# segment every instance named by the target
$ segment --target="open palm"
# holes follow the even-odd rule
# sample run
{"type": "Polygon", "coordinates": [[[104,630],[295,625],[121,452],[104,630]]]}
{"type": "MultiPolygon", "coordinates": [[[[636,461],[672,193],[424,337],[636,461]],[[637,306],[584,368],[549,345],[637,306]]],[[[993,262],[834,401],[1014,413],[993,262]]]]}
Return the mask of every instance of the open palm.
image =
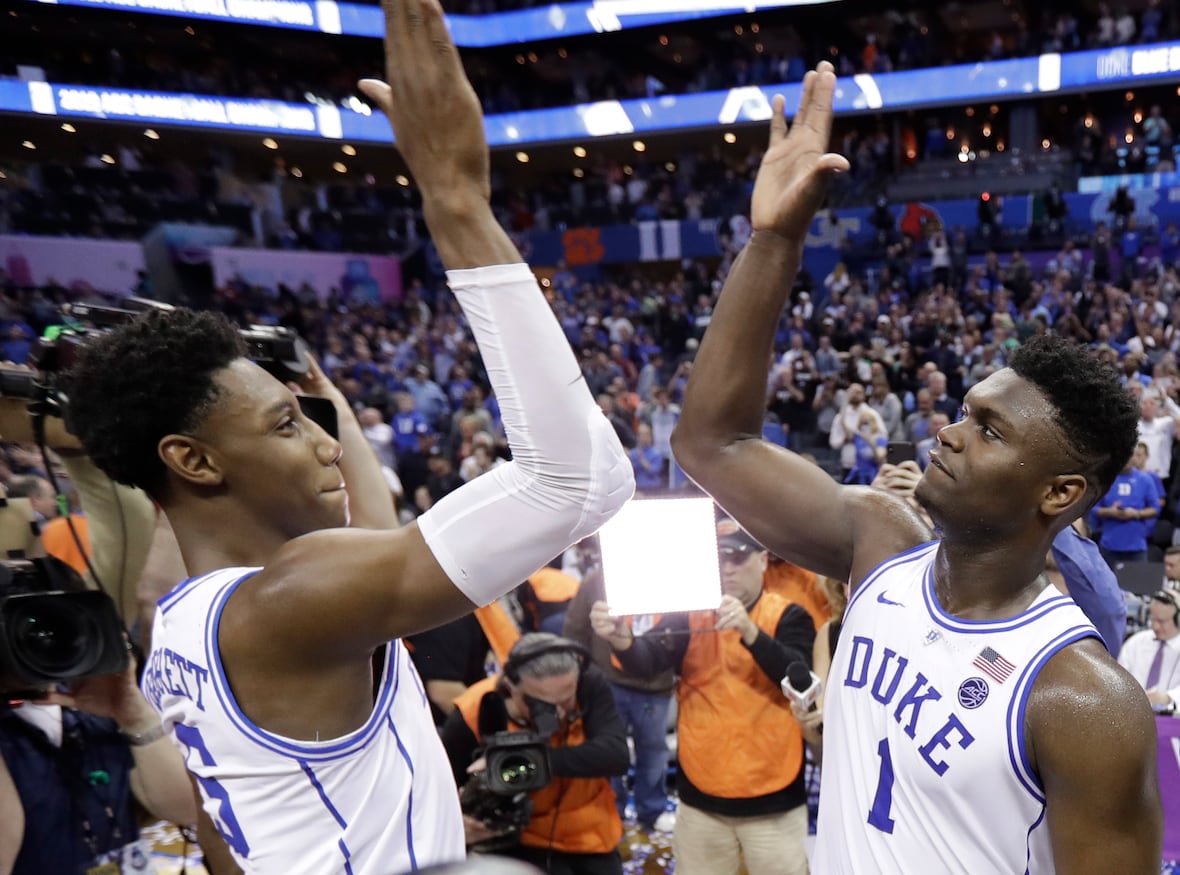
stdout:
{"type": "Polygon", "coordinates": [[[761,163],[753,192],[751,220],[754,229],[772,231],[792,240],[803,241],[816,211],[822,203],[828,180],[836,173],[846,171],[850,166],[844,157],[827,151],[832,121],[832,98],[836,82],[832,65],[825,61],[805,76],[799,109],[788,131],[784,109],[785,101],[781,95],[774,98],[769,146],[761,163]]]}

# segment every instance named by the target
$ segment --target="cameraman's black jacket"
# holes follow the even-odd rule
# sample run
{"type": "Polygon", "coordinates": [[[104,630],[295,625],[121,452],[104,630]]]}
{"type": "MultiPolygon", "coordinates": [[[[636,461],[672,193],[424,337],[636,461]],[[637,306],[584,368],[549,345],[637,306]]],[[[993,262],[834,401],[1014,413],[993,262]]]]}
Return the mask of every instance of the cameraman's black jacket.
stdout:
{"type": "Polygon", "coordinates": [[[139,833],[132,805],[130,778],[134,762],[126,740],[118,731],[114,721],[71,709],[62,708],[63,742],[60,748],[54,746],[41,730],[19,717],[10,707],[0,706],[0,749],[25,811],[25,831],[21,849],[15,861],[14,875],[82,875],[99,855],[137,840],[139,833]],[[82,821],[90,822],[94,852],[87,847],[82,821]]]}
{"type": "MultiPolygon", "coordinates": [[[[577,691],[579,713],[562,725],[549,748],[553,784],[530,795],[534,802],[533,818],[521,838],[525,845],[548,846],[551,836],[553,849],[573,853],[604,853],[614,850],[623,832],[608,778],[625,773],[629,764],[625,725],[618,714],[610,687],[600,671],[589,665],[580,675],[577,691]]],[[[467,769],[481,745],[474,716],[484,695],[498,696],[495,686],[498,678],[489,678],[472,687],[460,697],[442,729],[442,738],[458,786],[468,781],[467,769]]],[[[506,729],[520,728],[510,724],[506,729]]]]}

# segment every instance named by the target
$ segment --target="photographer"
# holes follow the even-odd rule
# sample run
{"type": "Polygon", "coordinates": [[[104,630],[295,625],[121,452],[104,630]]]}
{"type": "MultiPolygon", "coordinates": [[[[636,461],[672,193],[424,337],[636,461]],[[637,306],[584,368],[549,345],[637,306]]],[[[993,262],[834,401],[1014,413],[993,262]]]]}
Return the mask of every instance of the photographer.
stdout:
{"type": "MultiPolygon", "coordinates": [[[[194,824],[197,815],[194,795],[178,750],[168,743],[157,718],[136,685],[134,659],[125,670],[69,680],[32,701],[20,701],[16,692],[0,681],[0,724],[0,875],[103,871],[102,865],[117,865],[123,873],[152,873],[149,850],[140,839],[134,801],[155,816],[183,824],[194,824]]],[[[79,534],[90,554],[86,582],[63,563],[33,558],[44,554],[34,531],[30,542],[26,508],[11,496],[1,512],[0,545],[9,558],[22,555],[35,560],[32,565],[7,565],[0,597],[39,590],[77,593],[101,584],[114,599],[103,660],[109,660],[112,640],[117,655],[124,645],[117,609],[129,606],[123,620],[133,621],[136,589],[151,538],[154,510],[142,491],[116,486],[77,451],[77,440],[63,430],[60,418],[45,422],[45,441],[61,454],[92,526],[79,534]]],[[[25,397],[0,396],[0,436],[29,443],[35,438],[25,397]]],[[[12,667],[0,660],[0,676],[12,667]]],[[[9,374],[22,370],[5,364],[9,374]]]]}
{"type": "Polygon", "coordinates": [[[472,761],[487,737],[506,730],[536,732],[543,745],[548,732],[548,753],[553,782],[530,793],[531,813],[519,832],[520,846],[498,852],[529,861],[555,875],[622,875],[622,866],[617,847],[623,833],[609,779],[626,771],[629,761],[625,728],[618,714],[605,676],[588,663],[585,652],[577,643],[544,632],[524,635],[512,649],[502,675],[488,678],[470,687],[458,700],[441,733],[457,784],[463,787],[470,837],[485,834],[469,817],[491,803],[483,789],[485,756],[472,761]]]}
{"type": "Polygon", "coordinates": [[[718,872],[736,872],[743,861],[748,875],[802,875],[808,870],[804,843],[808,826],[801,729],[779,684],[795,662],[811,667],[816,624],[804,608],[762,588],[769,557],[765,549],[729,518],[716,524],[723,597],[717,610],[664,615],[651,630],[636,638],[624,618],[611,616],[607,602],[596,602],[590,612],[594,632],[609,642],[623,670],[638,677],[651,677],[670,668],[678,674],[678,787],[680,798],[674,832],[677,875],[713,875],[718,872]]]}
{"type": "MultiPolygon", "coordinates": [[[[8,701],[0,705],[0,875],[70,875],[93,872],[121,872],[125,875],[154,872],[147,843],[141,840],[133,800],[157,817],[189,825],[196,822],[196,802],[178,750],[168,742],[156,715],[136,685],[133,659],[124,671],[82,678],[32,701],[8,701]]],[[[82,580],[63,565],[57,565],[56,582],[71,581],[75,591],[83,589],[82,580]]]]}

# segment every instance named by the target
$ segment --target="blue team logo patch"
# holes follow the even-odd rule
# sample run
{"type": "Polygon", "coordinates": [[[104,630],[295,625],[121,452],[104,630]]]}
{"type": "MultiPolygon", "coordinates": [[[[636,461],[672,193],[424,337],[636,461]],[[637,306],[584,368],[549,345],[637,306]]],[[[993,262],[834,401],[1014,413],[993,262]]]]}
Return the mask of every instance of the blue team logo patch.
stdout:
{"type": "Polygon", "coordinates": [[[958,702],[967,709],[974,709],[980,707],[986,700],[989,694],[989,686],[983,678],[975,677],[963,681],[958,690],[958,702]]]}

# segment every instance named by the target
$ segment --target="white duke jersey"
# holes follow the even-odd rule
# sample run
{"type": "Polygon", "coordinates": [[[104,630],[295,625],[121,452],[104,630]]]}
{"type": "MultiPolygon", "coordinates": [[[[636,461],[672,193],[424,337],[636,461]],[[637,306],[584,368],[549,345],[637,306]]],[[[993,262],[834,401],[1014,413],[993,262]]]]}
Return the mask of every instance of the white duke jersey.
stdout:
{"type": "Polygon", "coordinates": [[[243,713],[226,680],[217,644],[220,616],[231,593],[259,569],[229,568],[185,581],[160,600],[153,627],[152,648],[142,682],[143,691],[173,735],[199,785],[204,808],[247,875],[392,875],[465,858],[464,831],[451,769],[434,726],[424,689],[401,641],[388,644],[374,708],[364,725],[343,737],[313,741],[295,740],[262,730],[243,713]]]}
{"type": "Polygon", "coordinates": [[[849,604],[830,672],[825,702],[824,752],[814,875],[911,875],[915,873],[1002,873],[1036,875],[1055,872],[1045,818],[1045,792],[1026,757],[1025,708],[1038,671],[1056,651],[1098,633],[1071,599],[1048,585],[1025,612],[1005,620],[960,620],[944,612],[933,591],[933,563],[938,543],[918,546],[883,563],[861,584],[849,604]]]}

